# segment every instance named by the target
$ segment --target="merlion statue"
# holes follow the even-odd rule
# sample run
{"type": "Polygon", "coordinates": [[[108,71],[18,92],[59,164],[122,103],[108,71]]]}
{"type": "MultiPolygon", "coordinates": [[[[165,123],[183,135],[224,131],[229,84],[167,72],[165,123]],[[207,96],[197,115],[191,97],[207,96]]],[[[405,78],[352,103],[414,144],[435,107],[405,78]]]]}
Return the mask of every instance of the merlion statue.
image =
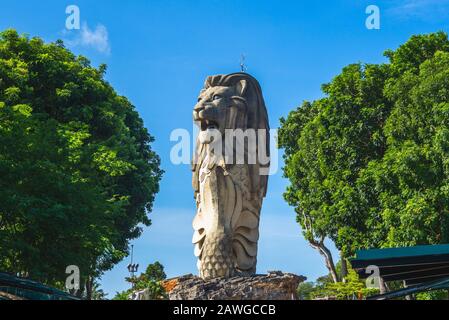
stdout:
{"type": "Polygon", "coordinates": [[[208,77],[193,112],[194,120],[200,128],[193,164],[193,185],[197,207],[197,213],[193,222],[194,234],[193,239],[200,277],[204,279],[223,278],[254,275],[256,271],[261,206],[267,190],[269,164],[269,124],[267,112],[259,83],[256,79],[246,73],[236,73],[228,75],[220,75],[208,77]],[[244,138],[239,137],[243,134],[244,138]]]}

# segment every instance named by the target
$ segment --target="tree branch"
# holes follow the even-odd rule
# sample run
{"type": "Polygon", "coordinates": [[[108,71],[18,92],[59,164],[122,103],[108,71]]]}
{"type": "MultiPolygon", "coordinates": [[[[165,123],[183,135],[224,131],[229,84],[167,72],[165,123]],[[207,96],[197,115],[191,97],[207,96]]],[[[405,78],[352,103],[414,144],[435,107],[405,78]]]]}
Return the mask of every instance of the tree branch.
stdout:
{"type": "Polygon", "coordinates": [[[334,261],[332,255],[331,251],[324,245],[325,237],[321,235],[321,239],[318,241],[314,238],[313,231],[312,223],[308,217],[307,217],[303,211],[304,223],[305,230],[310,233],[310,237],[307,238],[312,248],[319,251],[320,254],[324,257],[326,266],[327,267],[334,282],[335,283],[339,282],[339,280],[334,261]]]}

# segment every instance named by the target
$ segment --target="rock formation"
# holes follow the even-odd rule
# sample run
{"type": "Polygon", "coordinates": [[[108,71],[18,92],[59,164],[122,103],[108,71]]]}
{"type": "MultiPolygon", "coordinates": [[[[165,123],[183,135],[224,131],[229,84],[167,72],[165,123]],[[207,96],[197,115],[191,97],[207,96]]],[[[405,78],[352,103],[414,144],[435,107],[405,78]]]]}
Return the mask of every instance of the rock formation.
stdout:
{"type": "Polygon", "coordinates": [[[271,272],[267,275],[260,275],[248,277],[236,277],[227,279],[219,278],[206,281],[198,277],[189,275],[165,281],[163,285],[166,289],[170,300],[297,300],[297,289],[299,284],[307,279],[305,277],[279,272],[271,272]]]}

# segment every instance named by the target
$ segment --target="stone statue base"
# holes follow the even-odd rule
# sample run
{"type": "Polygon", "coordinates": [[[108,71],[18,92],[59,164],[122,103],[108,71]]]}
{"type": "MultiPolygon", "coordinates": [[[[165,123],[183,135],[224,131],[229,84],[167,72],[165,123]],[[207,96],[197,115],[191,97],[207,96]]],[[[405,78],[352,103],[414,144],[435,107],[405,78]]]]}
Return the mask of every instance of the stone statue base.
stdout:
{"type": "Polygon", "coordinates": [[[297,291],[298,285],[306,280],[305,277],[287,273],[277,272],[270,272],[266,275],[259,275],[248,277],[236,277],[228,279],[216,279],[205,281],[198,277],[192,275],[188,275],[168,280],[163,283],[170,300],[297,300],[297,291]]]}

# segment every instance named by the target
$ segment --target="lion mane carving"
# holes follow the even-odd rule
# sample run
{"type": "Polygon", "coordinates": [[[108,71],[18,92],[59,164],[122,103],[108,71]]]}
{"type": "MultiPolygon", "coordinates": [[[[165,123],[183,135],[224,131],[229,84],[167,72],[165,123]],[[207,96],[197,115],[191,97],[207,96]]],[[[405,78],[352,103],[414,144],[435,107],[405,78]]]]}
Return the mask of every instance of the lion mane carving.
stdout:
{"type": "Polygon", "coordinates": [[[261,206],[267,191],[268,175],[260,173],[269,167],[269,123],[267,113],[259,82],[247,73],[235,73],[228,75],[220,75],[208,77],[193,112],[193,117],[200,129],[200,135],[212,130],[221,133],[223,146],[222,150],[226,149],[226,131],[240,129],[245,132],[249,129],[259,132],[255,150],[244,145],[245,160],[244,164],[238,164],[234,161],[212,161],[210,153],[210,143],[198,137],[193,164],[193,186],[197,207],[197,213],[193,222],[194,234],[193,238],[200,276],[204,279],[253,275],[256,271],[261,206]],[[249,153],[255,151],[258,155],[261,151],[267,160],[264,164],[257,158],[255,162],[247,162],[249,153]]]}

